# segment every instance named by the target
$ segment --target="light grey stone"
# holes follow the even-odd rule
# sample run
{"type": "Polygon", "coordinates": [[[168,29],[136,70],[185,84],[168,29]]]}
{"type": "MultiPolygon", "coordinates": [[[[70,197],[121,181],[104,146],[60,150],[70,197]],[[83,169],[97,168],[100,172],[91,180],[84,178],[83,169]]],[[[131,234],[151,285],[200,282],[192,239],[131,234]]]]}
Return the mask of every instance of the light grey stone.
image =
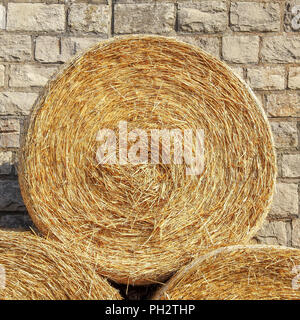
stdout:
{"type": "Polygon", "coordinates": [[[6,27],[6,8],[2,5],[0,5],[0,29],[5,29],[6,27]]]}
{"type": "Polygon", "coordinates": [[[169,34],[174,33],[175,23],[176,17],[174,4],[169,3],[149,4],[143,3],[138,4],[116,4],[114,8],[114,32],[117,34],[144,33],[169,34]]]}
{"type": "Polygon", "coordinates": [[[21,145],[19,143],[20,131],[20,124],[19,120],[15,119],[0,119],[0,148],[17,148],[21,145]]]}
{"type": "Polygon", "coordinates": [[[29,115],[30,112],[32,107],[38,96],[38,94],[36,93],[13,92],[12,92],[0,92],[0,115],[29,115]]]}
{"type": "Polygon", "coordinates": [[[295,177],[299,178],[300,176],[300,154],[285,154],[287,155],[283,155],[282,166],[282,173],[284,177],[291,177],[295,178],[295,177]]]}
{"type": "Polygon", "coordinates": [[[271,93],[265,94],[265,105],[267,113],[271,117],[281,117],[300,116],[300,93],[294,92],[288,92],[282,91],[284,92],[271,93]]]}
{"type": "Polygon", "coordinates": [[[285,68],[280,66],[271,66],[273,67],[265,66],[257,66],[253,67],[247,67],[247,81],[253,89],[276,90],[281,90],[285,89],[285,68]]]}
{"type": "Polygon", "coordinates": [[[300,63],[300,39],[299,35],[293,35],[287,36],[285,35],[281,36],[275,35],[277,36],[265,37],[263,39],[261,53],[263,62],[280,63],[300,63]]]}
{"type": "Polygon", "coordinates": [[[223,36],[222,47],[223,57],[226,61],[234,63],[253,63],[258,62],[259,44],[259,37],[254,35],[236,35],[232,36],[223,36]]]}
{"type": "Polygon", "coordinates": [[[297,125],[295,122],[281,121],[279,122],[270,122],[271,126],[275,143],[276,147],[297,147],[298,145],[297,125]]]}
{"type": "Polygon", "coordinates": [[[300,248],[300,219],[296,219],[292,221],[292,246],[298,248],[300,248]]]}
{"type": "Polygon", "coordinates": [[[266,221],[263,225],[262,227],[255,237],[258,239],[259,243],[261,243],[269,245],[280,245],[287,246],[288,244],[288,236],[289,232],[287,222],[281,221],[266,221]]]}
{"type": "Polygon", "coordinates": [[[230,16],[231,28],[235,31],[257,31],[261,32],[274,31],[280,31],[280,7],[279,3],[269,3],[247,2],[232,2],[230,9],[230,16]]]}
{"type": "Polygon", "coordinates": [[[176,39],[196,46],[211,54],[215,57],[219,58],[220,57],[220,53],[219,46],[220,42],[218,38],[216,37],[204,37],[200,35],[190,35],[184,34],[186,35],[180,35],[176,36],[176,39]]]}
{"type": "Polygon", "coordinates": [[[195,3],[183,3],[178,5],[178,19],[179,27],[180,31],[187,32],[198,32],[213,33],[225,31],[228,25],[228,17],[227,10],[226,1],[203,1],[195,3]]]}
{"type": "Polygon", "coordinates": [[[80,3],[78,4],[73,4],[70,9],[69,18],[68,24],[72,32],[90,32],[104,34],[108,34],[109,22],[109,6],[101,4],[99,5],[95,5],[80,3]]]}
{"type": "Polygon", "coordinates": [[[300,67],[291,67],[289,68],[288,83],[288,87],[291,89],[300,89],[300,67]]]}
{"type": "Polygon", "coordinates": [[[44,86],[53,74],[57,71],[57,67],[47,67],[35,65],[12,65],[11,67],[9,85],[11,87],[23,87],[40,86],[44,86]]]}
{"type": "Polygon", "coordinates": [[[60,4],[54,4],[32,3],[8,3],[7,22],[7,30],[12,31],[29,31],[52,32],[63,32],[65,29],[65,16],[64,5],[60,4]]]}
{"type": "Polygon", "coordinates": [[[31,59],[31,37],[27,35],[7,34],[0,34],[0,61],[27,61],[31,59]]]}
{"type": "Polygon", "coordinates": [[[285,218],[299,215],[298,214],[298,185],[290,183],[277,183],[272,205],[270,215],[281,218],[285,218]]]}
{"type": "Polygon", "coordinates": [[[94,45],[105,38],[101,37],[97,36],[99,37],[73,37],[63,38],[61,42],[61,51],[60,60],[65,61],[69,59],[73,56],[80,53],[94,45]]]}

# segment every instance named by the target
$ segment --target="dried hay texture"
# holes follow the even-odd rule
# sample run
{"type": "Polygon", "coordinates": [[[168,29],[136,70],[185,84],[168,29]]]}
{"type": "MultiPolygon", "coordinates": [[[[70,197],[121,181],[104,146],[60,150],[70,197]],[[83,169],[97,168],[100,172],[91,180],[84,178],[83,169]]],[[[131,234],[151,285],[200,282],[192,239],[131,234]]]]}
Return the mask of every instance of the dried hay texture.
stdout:
{"type": "Polygon", "coordinates": [[[237,300],[289,300],[300,299],[300,250],[296,249],[277,246],[256,245],[248,246],[239,246],[237,245],[218,249],[198,258],[178,272],[173,278],[156,293],[153,299],[169,300],[237,300]]]}
{"type": "Polygon", "coordinates": [[[144,284],[163,281],[198,254],[214,246],[247,242],[261,225],[268,211],[273,193],[276,171],[272,137],[268,122],[261,107],[251,91],[226,65],[198,48],[169,38],[154,36],[130,36],[101,42],[90,50],[72,60],[47,86],[43,95],[35,105],[24,141],[20,159],[19,178],[23,198],[34,223],[43,233],[61,240],[82,243],[92,241],[101,260],[103,274],[118,282],[125,283],[144,284]],[[99,165],[95,154],[101,143],[95,140],[99,129],[108,128],[118,132],[118,125],[120,120],[128,122],[128,132],[135,128],[146,129],[204,129],[205,139],[205,168],[201,176],[187,176],[185,164],[99,165]]]}
{"type": "Polygon", "coordinates": [[[121,299],[119,292],[114,288],[101,276],[96,272],[97,266],[84,260],[78,252],[72,250],[56,241],[44,239],[29,232],[4,231],[0,230],[0,265],[1,269],[0,278],[0,300],[88,300],[92,299],[103,300],[117,300],[121,299]]]}

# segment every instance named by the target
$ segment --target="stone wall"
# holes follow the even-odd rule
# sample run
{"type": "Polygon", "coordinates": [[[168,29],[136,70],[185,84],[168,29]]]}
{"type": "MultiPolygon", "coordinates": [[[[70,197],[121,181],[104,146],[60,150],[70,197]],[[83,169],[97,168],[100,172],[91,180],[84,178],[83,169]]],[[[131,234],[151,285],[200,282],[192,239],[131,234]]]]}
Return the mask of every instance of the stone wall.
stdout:
{"type": "Polygon", "coordinates": [[[300,227],[299,204],[300,176],[300,0],[287,1],[281,0],[262,1],[196,0],[161,1],[149,0],[92,0],[88,1],[36,0],[0,1],[0,227],[28,227],[31,223],[24,207],[18,186],[16,164],[22,125],[39,93],[51,75],[66,61],[73,55],[102,39],[118,35],[136,33],[150,33],[176,37],[181,40],[197,45],[228,63],[234,70],[249,83],[261,101],[268,115],[274,134],[277,151],[279,171],[277,189],[272,208],[267,221],[256,237],[257,242],[292,246],[300,248],[300,227]]]}

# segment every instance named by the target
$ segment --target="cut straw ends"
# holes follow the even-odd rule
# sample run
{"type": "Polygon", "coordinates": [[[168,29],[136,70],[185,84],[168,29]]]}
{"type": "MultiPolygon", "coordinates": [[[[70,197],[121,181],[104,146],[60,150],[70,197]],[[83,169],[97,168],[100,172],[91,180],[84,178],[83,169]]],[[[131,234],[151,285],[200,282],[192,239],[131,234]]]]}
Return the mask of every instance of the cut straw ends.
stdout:
{"type": "Polygon", "coordinates": [[[35,224],[43,233],[60,240],[83,244],[93,242],[94,249],[101,259],[103,274],[117,282],[143,284],[163,281],[201,252],[215,246],[247,242],[261,225],[269,209],[274,189],[276,173],[275,156],[270,128],[264,112],[251,91],[226,65],[198,48],[169,38],[154,36],[131,36],[103,41],[72,61],[47,85],[44,93],[36,104],[31,116],[26,137],[24,137],[19,169],[19,180],[24,201],[35,224]],[[96,138],[100,129],[107,128],[117,132],[120,121],[128,122],[128,131],[139,128],[148,131],[154,129],[204,130],[204,171],[198,176],[187,176],[185,164],[98,165],[96,154],[101,143],[96,138]]]}
{"type": "Polygon", "coordinates": [[[180,271],[165,285],[154,295],[153,299],[172,300],[261,300],[289,300],[300,299],[300,250],[296,249],[277,246],[255,245],[249,246],[233,246],[218,249],[198,258],[180,271]]]}
{"type": "Polygon", "coordinates": [[[58,242],[44,239],[28,232],[4,231],[0,230],[0,300],[88,300],[92,299],[101,300],[118,300],[122,299],[117,289],[113,288],[105,279],[96,272],[97,266],[89,261],[87,263],[82,255],[73,248],[72,250],[58,242]]]}

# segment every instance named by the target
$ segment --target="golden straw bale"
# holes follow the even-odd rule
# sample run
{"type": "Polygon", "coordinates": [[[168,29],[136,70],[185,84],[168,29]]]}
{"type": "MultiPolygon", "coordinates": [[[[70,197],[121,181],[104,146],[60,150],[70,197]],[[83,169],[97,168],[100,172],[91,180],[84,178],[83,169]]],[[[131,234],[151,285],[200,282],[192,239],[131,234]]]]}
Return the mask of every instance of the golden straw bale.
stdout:
{"type": "Polygon", "coordinates": [[[0,300],[85,300],[89,299],[106,300],[119,300],[121,297],[117,289],[113,288],[106,279],[96,273],[97,265],[87,262],[76,250],[72,250],[56,241],[44,239],[29,232],[21,232],[0,230],[0,300]]]}
{"type": "Polygon", "coordinates": [[[276,246],[257,245],[245,246],[238,245],[228,247],[220,248],[196,259],[177,273],[168,283],[158,290],[153,299],[171,300],[175,299],[182,300],[263,300],[289,300],[300,299],[300,250],[291,248],[276,246]]]}
{"type": "MultiPolygon", "coordinates": [[[[67,64],[46,87],[44,93],[34,107],[23,142],[20,158],[19,180],[24,201],[35,224],[43,233],[60,240],[83,244],[91,241],[101,260],[102,271],[105,276],[122,283],[144,284],[163,281],[199,253],[214,246],[247,242],[261,225],[269,209],[275,184],[276,168],[272,136],[264,111],[251,91],[225,64],[196,47],[166,37],[138,35],[111,39],[101,42],[67,64]],[[185,163],[99,164],[96,154],[101,142],[96,139],[99,130],[108,128],[117,132],[120,121],[128,122],[128,131],[139,128],[148,131],[155,129],[204,130],[204,171],[199,175],[187,175],[185,163]]],[[[130,141],[127,148],[135,146],[130,141]]]]}

